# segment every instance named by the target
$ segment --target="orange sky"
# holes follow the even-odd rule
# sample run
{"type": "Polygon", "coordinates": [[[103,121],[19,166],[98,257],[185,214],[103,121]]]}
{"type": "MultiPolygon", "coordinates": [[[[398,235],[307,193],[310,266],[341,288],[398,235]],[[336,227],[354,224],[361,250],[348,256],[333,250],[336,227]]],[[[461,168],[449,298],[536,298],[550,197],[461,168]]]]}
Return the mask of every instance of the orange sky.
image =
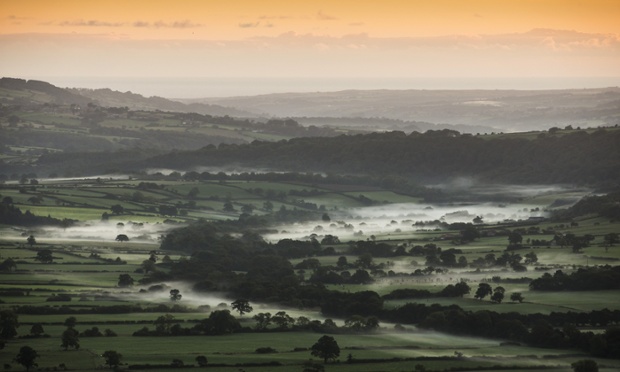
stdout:
{"type": "Polygon", "coordinates": [[[0,0],[0,75],[21,77],[68,76],[144,76],[357,77],[465,77],[608,76],[620,77],[620,0],[294,0],[0,0]]]}
{"type": "Polygon", "coordinates": [[[523,32],[536,28],[547,28],[594,33],[620,33],[620,1],[616,0],[381,0],[375,1],[353,0],[216,0],[0,0],[0,32],[4,34],[25,33],[108,33],[123,34],[133,38],[165,39],[176,38],[196,38],[216,40],[241,39],[254,36],[275,36],[285,32],[308,33],[335,36],[364,32],[374,37],[406,37],[489,34],[523,32]]]}

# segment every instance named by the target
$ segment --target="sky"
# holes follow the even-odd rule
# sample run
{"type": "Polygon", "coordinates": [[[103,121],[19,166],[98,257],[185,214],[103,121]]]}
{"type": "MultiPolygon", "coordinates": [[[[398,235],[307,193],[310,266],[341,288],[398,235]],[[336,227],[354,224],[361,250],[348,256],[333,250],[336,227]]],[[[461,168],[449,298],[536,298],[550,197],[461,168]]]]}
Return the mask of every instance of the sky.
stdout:
{"type": "Polygon", "coordinates": [[[120,90],[133,87],[136,93],[176,96],[222,95],[278,91],[331,90],[353,88],[397,88],[401,89],[464,88],[576,88],[620,85],[620,0],[254,0],[0,0],[0,75],[28,79],[44,79],[61,86],[104,87],[120,90]]]}

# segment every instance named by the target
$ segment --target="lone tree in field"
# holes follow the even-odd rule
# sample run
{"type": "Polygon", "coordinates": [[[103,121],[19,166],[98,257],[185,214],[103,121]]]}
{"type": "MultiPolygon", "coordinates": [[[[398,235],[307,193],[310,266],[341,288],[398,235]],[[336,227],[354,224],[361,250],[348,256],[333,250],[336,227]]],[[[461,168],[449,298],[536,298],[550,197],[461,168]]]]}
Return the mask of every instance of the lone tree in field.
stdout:
{"type": "Polygon", "coordinates": [[[36,255],[35,260],[39,261],[42,263],[52,263],[53,261],[53,256],[52,251],[48,249],[45,249],[38,252],[37,253],[37,257],[36,255]]]}
{"type": "Polygon", "coordinates": [[[118,286],[121,287],[128,287],[133,286],[134,282],[134,279],[128,274],[120,274],[119,277],[118,282],[118,286]]]}
{"type": "Polygon", "coordinates": [[[121,242],[126,242],[130,240],[127,235],[123,234],[118,234],[115,240],[121,242]]]}
{"type": "Polygon", "coordinates": [[[340,349],[335,339],[331,336],[323,335],[311,348],[311,355],[318,357],[323,359],[325,364],[330,360],[335,360],[340,354],[340,349]]]}
{"type": "Polygon", "coordinates": [[[61,346],[65,351],[69,349],[70,348],[75,348],[75,350],[79,350],[80,346],[79,343],[78,331],[72,328],[68,328],[62,333],[61,340],[61,346]]]}
{"type": "Polygon", "coordinates": [[[5,340],[13,338],[17,335],[17,328],[19,327],[18,316],[16,313],[11,310],[2,310],[0,313],[0,338],[5,340]]]}
{"type": "Polygon", "coordinates": [[[179,290],[177,289],[174,289],[170,290],[170,297],[171,301],[179,301],[182,297],[179,290]]]}
{"type": "Polygon", "coordinates": [[[195,358],[195,359],[198,364],[199,367],[206,367],[208,363],[208,362],[207,358],[203,355],[200,355],[195,358]]]}
{"type": "Polygon", "coordinates": [[[32,235],[30,235],[27,239],[27,244],[31,247],[36,244],[36,240],[34,236],[32,235]]]}
{"type": "Polygon", "coordinates": [[[231,303],[231,308],[239,312],[240,316],[241,316],[245,313],[249,313],[253,311],[253,309],[248,300],[244,299],[239,299],[231,303]]]}
{"type": "Polygon", "coordinates": [[[105,363],[110,366],[111,369],[114,368],[118,367],[120,363],[122,355],[115,351],[109,350],[104,352],[102,356],[104,357],[106,362],[105,363]]]}
{"type": "Polygon", "coordinates": [[[523,302],[524,298],[520,292],[515,292],[511,294],[510,299],[511,301],[515,302],[519,302],[519,303],[523,302]]]}
{"type": "Polygon", "coordinates": [[[44,330],[43,326],[39,323],[35,323],[37,324],[33,324],[30,330],[30,334],[35,337],[40,337],[43,333],[44,335],[44,330]]]}
{"type": "Polygon", "coordinates": [[[512,231],[508,236],[509,245],[512,246],[520,245],[522,242],[523,238],[521,234],[515,231],[512,231]]]}
{"type": "Polygon", "coordinates": [[[37,366],[37,363],[35,363],[35,359],[39,357],[38,353],[34,349],[28,346],[21,347],[19,352],[15,358],[14,361],[20,364],[25,367],[27,372],[32,367],[37,366]]]}
{"type": "Polygon", "coordinates": [[[122,205],[118,204],[110,206],[110,209],[114,214],[119,215],[123,213],[124,212],[124,208],[122,205]]]}

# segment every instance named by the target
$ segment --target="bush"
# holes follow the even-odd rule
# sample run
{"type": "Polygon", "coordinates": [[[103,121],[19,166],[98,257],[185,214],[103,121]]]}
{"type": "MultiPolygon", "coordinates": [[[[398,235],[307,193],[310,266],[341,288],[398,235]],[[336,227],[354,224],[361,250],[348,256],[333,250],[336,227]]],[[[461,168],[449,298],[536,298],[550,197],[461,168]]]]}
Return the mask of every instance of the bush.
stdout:
{"type": "Polygon", "coordinates": [[[256,353],[261,354],[277,353],[277,350],[274,349],[270,347],[260,347],[255,350],[256,353]]]}

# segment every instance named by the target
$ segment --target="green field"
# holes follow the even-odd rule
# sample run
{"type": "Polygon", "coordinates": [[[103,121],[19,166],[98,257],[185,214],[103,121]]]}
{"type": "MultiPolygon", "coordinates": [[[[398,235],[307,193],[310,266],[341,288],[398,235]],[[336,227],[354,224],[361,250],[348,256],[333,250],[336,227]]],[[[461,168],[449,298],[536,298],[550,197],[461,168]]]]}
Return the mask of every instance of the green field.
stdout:
{"type": "MultiPolygon", "coordinates": [[[[12,198],[15,206],[37,215],[80,220],[77,225],[64,228],[32,228],[0,226],[0,260],[11,258],[17,264],[14,270],[0,272],[0,291],[7,291],[0,308],[8,309],[20,306],[46,307],[62,313],[45,315],[19,314],[18,337],[28,336],[32,324],[41,323],[50,338],[17,338],[9,341],[0,355],[13,356],[22,345],[29,345],[40,353],[39,370],[51,370],[63,363],[69,370],[88,371],[102,367],[104,362],[100,355],[107,350],[116,350],[123,354],[123,370],[130,365],[158,364],[157,371],[176,370],[166,367],[176,358],[191,366],[199,354],[207,356],[211,370],[239,371],[303,370],[303,363],[313,358],[308,350],[323,333],[295,331],[244,332],[221,336],[198,336],[136,337],[131,335],[145,326],[154,329],[153,321],[169,312],[156,310],[109,314],[103,308],[129,305],[147,309],[174,305],[167,294],[170,288],[180,287],[183,297],[179,303],[185,310],[170,312],[182,327],[192,327],[223,303],[229,307],[232,300],[223,293],[204,294],[192,291],[191,283],[163,282],[168,286],[161,292],[148,292],[149,285],[118,288],[120,274],[129,274],[136,282],[149,276],[141,270],[151,251],[157,252],[156,270],[166,274],[170,269],[160,261],[167,254],[173,262],[191,258],[191,252],[160,252],[158,236],[197,220],[237,220],[248,203],[255,207],[250,213],[258,217],[270,217],[270,211],[264,209],[266,202],[272,203],[273,211],[285,209],[306,211],[312,217],[307,225],[341,229],[345,223],[352,223],[356,231],[376,222],[370,217],[351,219],[344,217],[348,208],[363,208],[360,194],[380,205],[395,203],[421,203],[419,198],[381,190],[360,191],[356,186],[348,192],[345,186],[322,186],[283,182],[247,181],[193,181],[153,179],[51,181],[21,190],[18,185],[4,185],[0,193],[12,198]],[[93,327],[115,331],[118,337],[80,337],[80,350],[61,351],[60,336],[67,328],[61,324],[70,316],[77,317],[76,329],[81,332],[93,327]],[[52,251],[53,263],[42,263],[36,260],[38,253],[47,249],[52,251]],[[161,215],[158,208],[162,205],[177,205],[178,215],[161,215]],[[277,353],[260,354],[255,351],[260,347],[272,347],[277,353]],[[273,362],[282,363],[281,367],[241,365],[273,362]],[[120,243],[113,239],[119,234],[128,234],[130,241],[120,243]],[[114,214],[110,207],[117,204],[125,207],[121,214],[114,214]],[[141,182],[154,182],[158,188],[138,188],[141,182]],[[70,301],[48,301],[59,295],[69,295],[70,301]],[[30,235],[36,236],[36,244],[29,246],[25,238],[30,235]],[[234,211],[223,211],[225,201],[233,203],[234,211]],[[30,198],[38,196],[44,200],[34,205],[30,198]],[[331,221],[322,220],[322,213],[330,213],[331,221]],[[194,187],[199,191],[191,199],[188,194],[194,187]],[[104,213],[110,215],[107,222],[101,220],[104,213]]],[[[620,290],[545,292],[529,290],[528,284],[507,282],[512,278],[536,278],[559,269],[568,273],[585,266],[615,264],[620,260],[620,249],[603,247],[603,235],[620,230],[620,223],[593,217],[583,217],[574,226],[545,221],[537,226],[577,234],[594,234],[593,244],[574,254],[570,247],[549,246],[531,247],[513,252],[522,255],[535,252],[539,261],[521,273],[505,268],[444,268],[443,272],[420,276],[410,275],[417,269],[425,269],[425,256],[404,255],[372,258],[382,269],[372,271],[374,284],[327,284],[328,288],[345,292],[374,291],[383,296],[397,289],[425,289],[437,294],[447,285],[466,279],[473,291],[461,298],[436,297],[425,299],[385,300],[384,309],[390,309],[412,302],[423,304],[457,305],[466,311],[490,310],[498,313],[545,314],[570,311],[585,312],[604,309],[620,310],[620,290]],[[475,288],[481,280],[506,289],[506,297],[502,303],[474,299],[475,288]],[[518,303],[509,301],[510,293],[521,292],[525,301],[518,303]]],[[[420,366],[433,370],[466,368],[470,370],[514,367],[515,371],[549,368],[570,371],[570,363],[589,356],[575,349],[542,349],[519,344],[502,344],[503,340],[456,336],[421,330],[408,324],[405,331],[397,331],[392,323],[381,323],[378,329],[370,333],[337,332],[332,334],[341,348],[339,362],[327,365],[327,371],[408,371],[420,366]]],[[[395,221],[374,237],[377,242],[404,246],[406,253],[416,245],[435,244],[445,249],[454,248],[470,263],[491,253],[498,257],[504,253],[507,243],[506,235],[482,237],[466,245],[444,237],[447,231],[416,231],[396,217],[395,221]]],[[[318,308],[281,308],[278,304],[254,303],[254,312],[238,318],[244,327],[255,328],[254,313],[284,311],[291,316],[325,321],[318,308]]],[[[322,266],[335,266],[342,255],[353,265],[359,257],[350,251],[356,241],[345,240],[332,245],[335,254],[289,259],[293,266],[315,257],[322,266]]],[[[527,203],[547,206],[567,194],[531,198],[527,203]]],[[[620,361],[598,359],[602,371],[618,370],[620,361]]],[[[553,234],[523,234],[523,239],[552,240],[553,234]]],[[[304,225],[297,222],[267,226],[279,230],[304,225]]],[[[302,275],[307,280],[315,273],[309,268],[302,275]]],[[[498,226],[488,225],[481,230],[498,230],[498,226]]],[[[318,231],[316,237],[320,241],[327,232],[318,231]]],[[[355,273],[355,265],[340,270],[355,273]]],[[[595,332],[603,332],[603,328],[588,327],[595,332]]],[[[340,327],[345,319],[333,319],[340,327]]],[[[380,223],[391,220],[381,216],[380,223]]]]}

